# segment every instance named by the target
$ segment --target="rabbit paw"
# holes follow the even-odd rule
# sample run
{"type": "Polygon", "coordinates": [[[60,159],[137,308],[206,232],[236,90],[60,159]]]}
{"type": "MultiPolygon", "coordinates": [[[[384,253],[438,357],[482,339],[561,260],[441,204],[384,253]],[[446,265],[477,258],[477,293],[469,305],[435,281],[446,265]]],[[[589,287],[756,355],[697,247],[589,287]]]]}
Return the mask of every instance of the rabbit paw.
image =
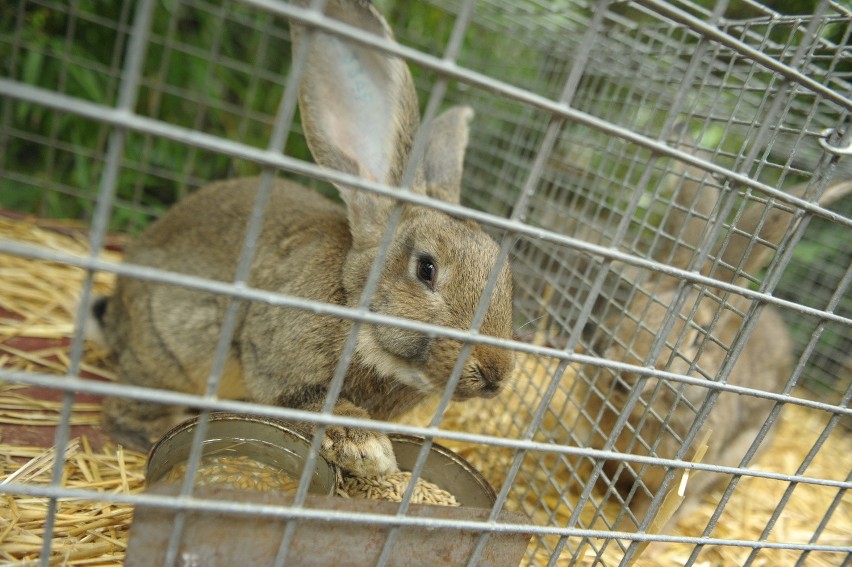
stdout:
{"type": "Polygon", "coordinates": [[[354,428],[334,427],[329,426],[326,430],[322,445],[322,454],[329,460],[334,462],[343,469],[354,476],[379,476],[393,473],[398,471],[395,457],[390,440],[385,434],[368,430],[354,428]]]}

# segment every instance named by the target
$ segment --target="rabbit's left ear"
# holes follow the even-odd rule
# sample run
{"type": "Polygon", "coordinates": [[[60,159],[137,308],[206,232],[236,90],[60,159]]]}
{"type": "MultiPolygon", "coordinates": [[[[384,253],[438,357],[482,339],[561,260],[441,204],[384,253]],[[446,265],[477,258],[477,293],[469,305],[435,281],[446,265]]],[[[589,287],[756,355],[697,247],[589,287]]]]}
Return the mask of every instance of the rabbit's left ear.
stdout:
{"type": "Polygon", "coordinates": [[[436,117],[432,123],[427,146],[423,161],[423,172],[426,184],[426,192],[428,196],[456,204],[460,203],[460,197],[464,158],[469,136],[469,126],[474,114],[470,107],[460,106],[451,108],[436,117]]]}
{"type": "MultiPolygon", "coordinates": [[[[308,50],[306,65],[300,86],[299,101],[305,133],[314,158],[322,165],[359,176],[364,179],[390,185],[398,185],[419,121],[418,103],[410,72],[402,59],[335,35],[319,31],[309,35],[301,25],[293,24],[294,56],[301,50],[308,50]]],[[[393,36],[386,22],[370,3],[362,0],[328,0],[325,12],[330,17],[382,38],[393,40],[393,36]]],[[[342,198],[348,201],[352,191],[341,187],[342,198]]],[[[297,4],[307,4],[306,0],[297,0],[297,4]]]]}
{"type": "MultiPolygon", "coordinates": [[[[305,136],[316,163],[371,181],[399,187],[420,118],[417,97],[409,70],[402,59],[347,39],[317,30],[311,35],[300,24],[291,25],[295,60],[307,49],[306,63],[299,89],[299,103],[305,136]]],[[[346,203],[350,228],[357,248],[378,245],[393,207],[393,200],[336,183],[341,197],[346,203]]],[[[325,11],[327,16],[384,39],[393,40],[393,36],[384,19],[367,0],[328,0],[325,11]]],[[[306,5],[308,0],[294,0],[299,4],[306,5]]]]}

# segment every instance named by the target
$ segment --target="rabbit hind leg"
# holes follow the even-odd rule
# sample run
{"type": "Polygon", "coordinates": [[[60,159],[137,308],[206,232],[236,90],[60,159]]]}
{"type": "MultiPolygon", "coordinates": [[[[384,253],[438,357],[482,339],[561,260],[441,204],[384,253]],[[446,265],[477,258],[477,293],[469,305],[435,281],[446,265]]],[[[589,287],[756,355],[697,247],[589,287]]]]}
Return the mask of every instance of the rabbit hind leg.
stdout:
{"type": "Polygon", "coordinates": [[[146,453],[154,443],[167,431],[192,415],[189,409],[153,402],[148,402],[123,398],[112,397],[104,399],[101,423],[103,428],[114,441],[128,448],[146,453]]]}
{"type": "MultiPolygon", "coordinates": [[[[190,408],[153,401],[132,399],[128,397],[106,397],[103,402],[101,418],[102,429],[117,442],[129,448],[146,452],[153,443],[171,428],[193,415],[190,408]]],[[[127,343],[117,354],[118,382],[123,384],[192,393],[198,393],[198,387],[187,380],[179,364],[175,363],[174,359],[161,352],[159,356],[147,357],[141,356],[127,343]]]]}

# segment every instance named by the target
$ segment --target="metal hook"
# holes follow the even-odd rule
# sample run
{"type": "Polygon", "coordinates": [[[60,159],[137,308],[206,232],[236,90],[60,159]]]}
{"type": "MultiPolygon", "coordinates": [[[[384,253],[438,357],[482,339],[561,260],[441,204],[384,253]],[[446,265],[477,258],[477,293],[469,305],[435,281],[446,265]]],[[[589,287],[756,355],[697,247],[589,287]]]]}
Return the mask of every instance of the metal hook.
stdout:
{"type": "Polygon", "coordinates": [[[826,128],[820,132],[820,136],[818,140],[819,145],[827,152],[837,155],[852,155],[852,137],[850,137],[845,147],[831,145],[828,140],[831,135],[836,130],[832,128],[826,128]]]}

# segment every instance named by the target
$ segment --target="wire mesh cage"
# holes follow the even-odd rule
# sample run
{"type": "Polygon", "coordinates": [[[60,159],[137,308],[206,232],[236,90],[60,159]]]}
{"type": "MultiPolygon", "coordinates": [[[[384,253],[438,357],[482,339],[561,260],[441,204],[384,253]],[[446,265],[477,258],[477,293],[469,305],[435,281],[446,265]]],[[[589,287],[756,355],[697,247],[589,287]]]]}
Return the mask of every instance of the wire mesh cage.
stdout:
{"type": "MultiPolygon", "coordinates": [[[[0,557],[16,565],[93,560],[85,545],[97,543],[103,564],[123,561],[131,513],[157,506],[201,515],[225,512],[287,521],[268,564],[314,564],[299,545],[298,526],[326,516],[356,529],[380,526],[375,556],[352,551],[351,564],[436,564],[434,555],[400,543],[405,527],[445,530],[447,542],[473,532],[472,544],[447,564],[492,564],[489,543],[515,533],[529,539],[522,564],[565,565],[841,565],[852,555],[850,399],[852,392],[852,244],[851,11],[839,2],[496,0],[402,2],[362,1],[185,0],[83,1],[21,0],[0,5],[0,257],[4,284],[0,335],[4,449],[0,557]],[[98,437],[101,398],[112,402],[112,433],[143,403],[148,444],[176,422],[170,408],[248,413],[310,424],[311,459],[353,460],[327,452],[336,432],[356,431],[382,448],[385,434],[410,433],[443,444],[468,460],[494,488],[493,506],[479,516],[422,518],[409,507],[412,487],[388,515],[325,510],[306,505],[306,476],[293,501],[258,504],[201,498],[189,482],[176,496],[141,491],[144,458],[98,437]],[[342,256],[360,254],[357,216],[387,215],[368,231],[376,253],[323,297],[325,283],[268,281],[293,241],[311,247],[336,226],[318,210],[349,211],[342,238],[353,250],[304,259],[283,272],[287,281],[341,271],[342,256]],[[127,467],[113,490],[79,451],[80,427],[127,467]],[[223,392],[235,360],[241,374],[262,373],[264,343],[281,386],[273,395],[252,387],[223,392]],[[91,311],[116,309],[117,297],[127,305],[113,317],[110,355],[85,338],[91,311]],[[399,235],[417,213],[446,227],[427,237],[447,248],[427,254],[399,235]],[[159,370],[175,359],[195,385],[134,378],[145,357],[159,370]],[[366,331],[395,346],[395,363],[367,361],[366,331]],[[98,511],[83,528],[67,527],[67,502],[89,502],[98,511]],[[370,371],[400,388],[350,393],[370,371]],[[180,201],[183,228],[151,223],[180,201]],[[409,69],[421,117],[398,82],[409,69]],[[460,175],[460,201],[441,192],[460,175]],[[53,460],[37,458],[35,429],[53,460]],[[510,320],[498,321],[501,299],[512,304],[510,320]],[[312,325],[313,335],[283,333],[298,325],[312,325]],[[209,269],[195,268],[212,256],[227,258],[209,269]],[[366,80],[351,61],[371,61],[366,80]],[[327,204],[301,208],[317,192],[327,204]],[[245,179],[196,192],[212,181],[245,179]],[[17,391],[38,398],[25,407],[17,391]]],[[[181,552],[185,518],[179,515],[164,546],[166,564],[193,565],[181,552]]],[[[202,432],[196,438],[190,471],[199,466],[202,432]]],[[[427,451],[411,467],[420,476],[427,451]]]]}

